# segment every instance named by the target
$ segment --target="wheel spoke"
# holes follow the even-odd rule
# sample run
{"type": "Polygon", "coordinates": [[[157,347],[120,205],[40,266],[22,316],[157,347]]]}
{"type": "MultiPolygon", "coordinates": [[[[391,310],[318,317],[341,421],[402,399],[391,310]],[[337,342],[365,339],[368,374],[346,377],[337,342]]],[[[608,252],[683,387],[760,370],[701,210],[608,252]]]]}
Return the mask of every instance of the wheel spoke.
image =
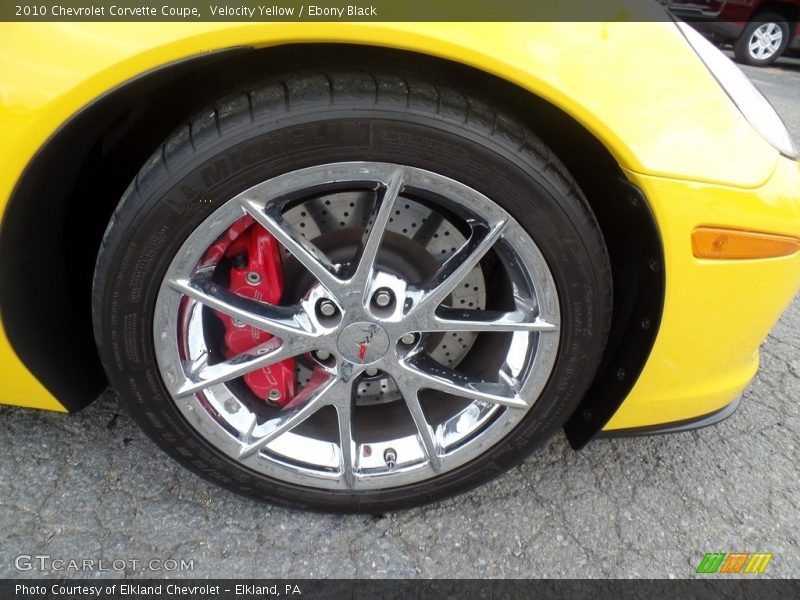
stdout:
{"type": "Polygon", "coordinates": [[[394,381],[406,404],[413,419],[418,432],[418,436],[431,468],[436,472],[440,471],[442,467],[442,463],[438,444],[433,430],[426,419],[419,400],[419,387],[403,377],[395,377],[394,381]]]}
{"type": "Polygon", "coordinates": [[[250,215],[273,236],[324,286],[333,292],[340,288],[342,283],[336,274],[337,269],[319,249],[301,235],[298,230],[286,221],[278,210],[268,210],[262,205],[256,201],[242,198],[241,203],[244,210],[250,215]]]}
{"type": "Polygon", "coordinates": [[[342,480],[348,489],[353,489],[355,482],[353,459],[355,452],[355,446],[352,434],[352,421],[351,417],[352,409],[352,403],[349,398],[347,402],[340,402],[336,404],[336,408],[340,443],[340,471],[342,480]]]}
{"type": "Polygon", "coordinates": [[[414,356],[405,360],[401,364],[407,375],[416,378],[419,389],[432,389],[464,398],[482,400],[491,403],[519,409],[526,409],[530,406],[517,395],[516,389],[504,383],[490,382],[474,379],[452,369],[443,366],[424,353],[419,353],[414,356]]]}
{"type": "Polygon", "coordinates": [[[187,380],[176,393],[178,398],[192,395],[210,386],[235,379],[255,370],[268,367],[278,362],[302,353],[311,349],[311,344],[299,344],[295,341],[289,341],[282,343],[279,339],[274,337],[266,342],[223,362],[211,365],[203,360],[197,367],[192,369],[187,380]]]}
{"type": "Polygon", "coordinates": [[[282,434],[292,429],[307,419],[321,408],[331,403],[329,397],[333,389],[340,385],[336,377],[322,369],[317,369],[309,382],[283,411],[281,415],[267,422],[269,428],[267,432],[253,441],[252,436],[254,426],[251,427],[244,440],[245,444],[240,450],[239,455],[240,460],[248,457],[259,451],[282,434]]]}
{"type": "Polygon", "coordinates": [[[530,332],[557,332],[560,327],[556,324],[545,320],[538,316],[534,317],[527,312],[519,309],[511,312],[484,310],[467,310],[445,307],[440,307],[427,324],[423,323],[417,328],[421,331],[453,331],[476,332],[513,332],[517,331],[530,332]]]}
{"type": "Polygon", "coordinates": [[[314,337],[311,322],[300,309],[269,305],[240,296],[218,285],[205,273],[188,280],[184,279],[174,279],[169,281],[169,285],[176,291],[189,297],[240,322],[254,327],[281,338],[289,336],[308,338],[314,337]]]}
{"type": "Polygon", "coordinates": [[[398,169],[391,177],[380,195],[370,218],[370,224],[365,232],[356,260],[357,267],[348,284],[358,289],[364,289],[367,294],[368,282],[373,272],[376,258],[397,198],[402,189],[404,181],[404,173],[402,169],[398,169]]]}
{"type": "Polygon", "coordinates": [[[420,314],[425,311],[433,311],[469,273],[480,261],[502,235],[508,220],[502,220],[490,226],[484,226],[473,225],[472,234],[465,244],[452,256],[448,259],[431,279],[422,291],[422,295],[411,309],[411,313],[420,314]]]}

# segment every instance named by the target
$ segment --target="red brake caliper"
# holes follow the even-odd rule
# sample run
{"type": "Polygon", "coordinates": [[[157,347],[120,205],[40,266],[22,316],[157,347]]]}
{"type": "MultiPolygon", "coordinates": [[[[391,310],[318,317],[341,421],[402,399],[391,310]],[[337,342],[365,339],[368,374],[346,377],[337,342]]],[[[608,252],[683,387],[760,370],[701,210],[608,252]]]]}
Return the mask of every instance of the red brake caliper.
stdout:
{"type": "MultiPolygon", "coordinates": [[[[280,250],[276,239],[248,215],[235,222],[221,238],[207,251],[205,259],[217,262],[224,256],[232,262],[229,290],[240,296],[271,304],[278,304],[283,292],[283,280],[280,250]]],[[[243,380],[257,397],[282,406],[290,402],[294,394],[294,375],[295,361],[291,358],[245,374],[243,380]]],[[[270,340],[273,335],[248,325],[238,324],[230,317],[215,310],[225,327],[224,341],[226,358],[232,358],[270,340]]]]}

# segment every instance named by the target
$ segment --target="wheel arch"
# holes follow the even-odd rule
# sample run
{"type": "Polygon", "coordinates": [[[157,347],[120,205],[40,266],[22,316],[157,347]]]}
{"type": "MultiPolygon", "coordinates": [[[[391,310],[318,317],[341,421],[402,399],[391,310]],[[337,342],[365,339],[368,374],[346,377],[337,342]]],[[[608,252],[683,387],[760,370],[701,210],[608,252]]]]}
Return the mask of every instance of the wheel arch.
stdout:
{"type": "Polygon", "coordinates": [[[761,14],[768,13],[772,13],[781,15],[790,23],[797,24],[800,19],[800,6],[788,2],[774,1],[768,1],[760,4],[755,11],[751,20],[757,19],[761,14]]]}
{"type": "MultiPolygon", "coordinates": [[[[243,47],[203,54],[150,71],[124,83],[95,100],[63,124],[40,149],[22,174],[7,205],[0,234],[0,311],[10,344],[26,366],[67,409],[75,411],[87,405],[107,384],[94,344],[91,323],[91,285],[95,259],[106,226],[122,193],[141,166],[177,126],[224,91],[234,91],[248,81],[249,73],[268,74],[316,64],[364,64],[365,48],[358,45],[332,44],[297,44],[258,49],[243,47]],[[57,353],[49,340],[68,340],[68,347],[57,353]],[[48,198],[48,211],[41,210],[38,198],[48,198]],[[213,91],[206,85],[208,80],[216,82],[213,91]]],[[[628,184],[610,150],[585,127],[561,109],[513,83],[459,63],[414,52],[369,47],[369,61],[420,70],[439,78],[454,79],[499,102],[532,127],[552,148],[583,189],[598,218],[610,252],[615,282],[615,306],[610,343],[594,385],[566,428],[573,446],[581,447],[605,424],[633,386],[655,340],[663,301],[663,271],[648,271],[648,260],[663,262],[658,228],[644,198],[628,184]],[[651,326],[643,330],[637,323],[645,312],[651,326]]]]}

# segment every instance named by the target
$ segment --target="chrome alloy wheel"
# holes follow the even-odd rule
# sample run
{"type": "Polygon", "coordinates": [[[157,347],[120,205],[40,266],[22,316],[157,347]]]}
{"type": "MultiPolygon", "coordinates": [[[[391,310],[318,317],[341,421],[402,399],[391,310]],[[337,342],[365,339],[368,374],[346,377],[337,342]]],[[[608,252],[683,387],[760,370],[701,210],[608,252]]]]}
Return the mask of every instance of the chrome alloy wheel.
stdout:
{"type": "Polygon", "coordinates": [[[515,219],[488,197],[450,178],[421,169],[386,163],[347,162],[300,169],[260,183],[226,202],[191,233],[169,266],[156,299],[153,334],[158,368],[170,395],[189,424],[220,451],[254,471],[297,485],[336,490],[383,489],[424,481],[471,461],[502,440],[526,415],[542,391],[554,366],[559,343],[560,307],[554,279],[536,244],[515,219]],[[207,250],[241,217],[248,214],[282,244],[287,291],[276,306],[232,294],[219,279],[223,265],[207,260],[207,250]],[[274,407],[251,397],[238,380],[247,373],[292,357],[297,361],[297,393],[285,407],[274,407]],[[219,330],[213,324],[215,311],[275,336],[267,342],[233,358],[219,357],[219,330]],[[367,383],[384,389],[380,398],[366,392],[367,383]]]}
{"type": "Polygon", "coordinates": [[[778,52],[783,41],[783,31],[778,24],[771,22],[760,25],[752,34],[748,43],[748,49],[750,54],[754,59],[761,60],[769,59],[778,52]]]}

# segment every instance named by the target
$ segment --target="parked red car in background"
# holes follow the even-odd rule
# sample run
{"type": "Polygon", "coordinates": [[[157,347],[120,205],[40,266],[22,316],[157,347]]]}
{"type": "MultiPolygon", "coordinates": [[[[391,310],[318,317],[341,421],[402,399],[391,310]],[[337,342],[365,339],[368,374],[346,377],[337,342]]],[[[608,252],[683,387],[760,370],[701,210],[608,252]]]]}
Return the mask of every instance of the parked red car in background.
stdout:
{"type": "Polygon", "coordinates": [[[751,65],[764,66],[771,64],[785,53],[800,53],[800,0],[660,0],[674,15],[686,21],[715,41],[725,43],[732,43],[736,59],[740,62],[751,65]]]}

